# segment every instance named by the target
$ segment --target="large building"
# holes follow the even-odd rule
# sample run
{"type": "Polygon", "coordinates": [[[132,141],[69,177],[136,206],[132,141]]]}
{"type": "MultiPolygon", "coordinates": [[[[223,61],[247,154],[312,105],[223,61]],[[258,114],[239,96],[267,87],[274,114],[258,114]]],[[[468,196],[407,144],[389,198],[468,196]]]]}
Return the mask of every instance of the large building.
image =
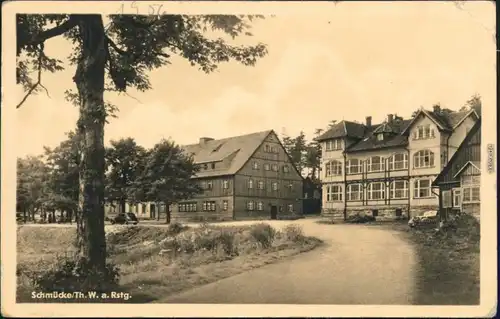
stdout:
{"type": "Polygon", "coordinates": [[[441,219],[446,220],[449,216],[459,212],[464,212],[470,214],[478,219],[480,218],[480,187],[481,165],[481,120],[478,120],[472,128],[463,142],[442,171],[434,181],[433,186],[439,187],[440,209],[440,215],[441,219]]]}
{"type": "Polygon", "coordinates": [[[418,110],[413,118],[406,120],[390,114],[383,123],[373,125],[369,116],[364,124],[346,121],[335,124],[317,139],[322,149],[321,178],[323,193],[322,214],[333,218],[344,219],[351,214],[361,213],[377,216],[381,218],[409,217],[431,209],[438,209],[439,203],[438,196],[433,192],[431,184],[456,151],[468,132],[480,117],[474,110],[458,112],[449,112],[436,105],[432,111],[422,109],[418,110]]]}
{"type": "MultiPolygon", "coordinates": [[[[216,140],[204,137],[199,139],[199,143],[182,146],[185,152],[192,155],[200,169],[195,178],[203,188],[203,192],[189,200],[184,201],[170,207],[172,220],[181,222],[214,221],[263,218],[270,219],[302,215],[303,209],[303,179],[291,161],[283,146],[273,130],[216,140]]],[[[125,211],[134,213],[141,218],[157,218],[161,215],[165,216],[166,208],[164,204],[150,203],[143,203],[132,205],[126,203],[125,211]]],[[[120,207],[115,203],[107,203],[105,210],[107,215],[112,215],[120,212],[120,207]]]]}
{"type": "Polygon", "coordinates": [[[204,189],[203,193],[191,199],[172,206],[172,220],[184,221],[211,220],[231,220],[261,218],[275,219],[281,216],[302,215],[302,200],[303,178],[292,163],[289,156],[274,131],[270,130],[262,132],[216,140],[209,138],[200,138],[199,143],[183,146],[184,151],[193,155],[195,163],[201,167],[195,178],[204,189]]]}

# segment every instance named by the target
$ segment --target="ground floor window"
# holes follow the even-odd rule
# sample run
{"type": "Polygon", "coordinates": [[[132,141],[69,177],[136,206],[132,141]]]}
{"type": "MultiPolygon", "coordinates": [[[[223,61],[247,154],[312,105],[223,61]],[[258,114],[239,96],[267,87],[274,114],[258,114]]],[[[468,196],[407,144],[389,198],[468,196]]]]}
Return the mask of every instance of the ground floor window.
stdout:
{"type": "Polygon", "coordinates": [[[216,205],[215,201],[206,201],[204,202],[203,203],[203,211],[215,211],[216,209],[216,205]]]}
{"type": "Polygon", "coordinates": [[[362,184],[351,184],[347,186],[347,194],[346,196],[348,201],[353,201],[362,200],[363,198],[363,188],[362,184]]]}
{"type": "Polygon", "coordinates": [[[262,211],[263,211],[263,205],[264,207],[263,202],[257,202],[257,210],[262,211]]]}
{"type": "Polygon", "coordinates": [[[393,181],[391,184],[391,198],[394,199],[401,199],[408,198],[408,181],[404,180],[400,180],[402,181],[393,181]]]}
{"type": "Polygon", "coordinates": [[[180,212],[196,212],[197,210],[197,203],[183,203],[178,205],[179,211],[180,212]]]}
{"type": "Polygon", "coordinates": [[[459,208],[461,205],[461,192],[460,188],[455,188],[452,190],[453,202],[453,207],[455,208],[459,208]]]}
{"type": "Polygon", "coordinates": [[[250,210],[254,210],[254,203],[253,201],[249,201],[248,203],[247,201],[247,209],[250,210]]]}
{"type": "Polygon", "coordinates": [[[327,201],[342,201],[342,186],[340,185],[330,185],[326,187],[327,191],[327,201]]]}
{"type": "Polygon", "coordinates": [[[222,207],[223,205],[223,210],[226,211],[228,210],[228,202],[229,201],[225,200],[224,199],[223,203],[222,207]]]}
{"type": "Polygon", "coordinates": [[[451,208],[452,206],[452,194],[451,190],[446,190],[442,191],[442,207],[445,208],[451,208]]]}
{"type": "Polygon", "coordinates": [[[395,212],[396,217],[401,217],[402,215],[402,210],[401,208],[397,208],[395,211],[395,212]]]}
{"type": "Polygon", "coordinates": [[[480,200],[480,176],[463,176],[461,181],[462,183],[462,203],[478,203],[480,200]]]}
{"type": "Polygon", "coordinates": [[[370,183],[368,186],[368,199],[371,200],[385,199],[385,184],[382,182],[373,182],[375,183],[370,183]]]}
{"type": "Polygon", "coordinates": [[[415,180],[414,185],[414,198],[422,198],[431,197],[431,180],[429,179],[423,179],[419,180],[415,180]]]}
{"type": "Polygon", "coordinates": [[[293,212],[294,210],[293,204],[289,204],[288,207],[288,212],[293,212]]]}

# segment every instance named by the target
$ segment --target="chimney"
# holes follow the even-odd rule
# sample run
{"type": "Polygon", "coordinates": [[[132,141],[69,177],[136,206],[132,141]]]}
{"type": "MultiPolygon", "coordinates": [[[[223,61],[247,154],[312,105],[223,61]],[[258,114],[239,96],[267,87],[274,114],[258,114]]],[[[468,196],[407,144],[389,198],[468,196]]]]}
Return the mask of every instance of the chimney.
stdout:
{"type": "Polygon", "coordinates": [[[435,113],[439,113],[441,110],[441,108],[439,104],[437,104],[433,106],[433,109],[435,113]]]}
{"type": "Polygon", "coordinates": [[[388,114],[387,116],[387,120],[389,124],[393,122],[394,116],[393,118],[393,114],[388,114]]]}
{"type": "Polygon", "coordinates": [[[367,127],[371,127],[372,116],[371,118],[371,116],[367,116],[366,119],[366,125],[367,127]]]}
{"type": "Polygon", "coordinates": [[[205,144],[206,142],[214,140],[213,138],[205,137],[201,137],[199,140],[199,144],[205,144]]]}

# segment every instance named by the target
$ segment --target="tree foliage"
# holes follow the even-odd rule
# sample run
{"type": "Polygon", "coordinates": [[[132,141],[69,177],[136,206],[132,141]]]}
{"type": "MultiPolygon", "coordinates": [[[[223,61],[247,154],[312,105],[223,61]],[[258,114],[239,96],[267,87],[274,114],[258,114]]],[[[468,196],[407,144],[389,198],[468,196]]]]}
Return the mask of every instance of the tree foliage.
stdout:
{"type": "Polygon", "coordinates": [[[24,212],[28,212],[30,216],[34,216],[42,207],[45,197],[47,177],[47,167],[40,156],[27,156],[26,158],[17,158],[17,185],[16,189],[17,201],[17,209],[24,212]]]}
{"type": "Polygon", "coordinates": [[[146,149],[136,143],[134,139],[129,137],[111,141],[111,147],[107,148],[106,153],[107,178],[106,179],[106,202],[119,201],[122,211],[125,211],[125,203],[133,199],[134,185],[142,171],[141,169],[146,153],[146,149]]]}
{"type": "Polygon", "coordinates": [[[169,140],[162,140],[151,149],[145,159],[143,172],[135,184],[136,193],[135,197],[143,201],[161,202],[165,204],[167,212],[167,223],[170,222],[169,205],[191,198],[202,191],[197,181],[192,179],[198,170],[192,157],[184,152],[180,146],[169,140]]]}
{"type": "MultiPolygon", "coordinates": [[[[113,15],[105,17],[107,26],[101,14],[18,14],[16,18],[17,52],[16,77],[17,83],[23,86],[27,93],[17,107],[21,107],[27,98],[45,88],[42,81],[42,71],[55,72],[65,69],[64,62],[47,56],[45,49],[47,40],[61,35],[72,43],[72,52],[68,57],[69,64],[77,67],[73,78],[77,91],[66,90],[67,99],[80,107],[76,134],[80,136],[79,193],[78,209],[81,216],[77,228],[79,252],[83,264],[96,268],[96,273],[106,273],[105,261],[106,251],[104,224],[105,158],[104,137],[104,124],[114,107],[105,101],[104,91],[126,92],[129,88],[144,91],[151,88],[148,75],[149,71],[169,64],[173,55],[181,56],[206,73],[213,72],[221,62],[233,60],[246,65],[252,65],[267,53],[265,45],[241,46],[229,44],[223,37],[211,38],[205,33],[211,29],[234,37],[246,34],[250,26],[248,22],[252,17],[245,16],[205,15],[161,15],[151,16],[129,15],[113,15]]],[[[98,286],[100,278],[92,278],[92,282],[98,286]]]]}

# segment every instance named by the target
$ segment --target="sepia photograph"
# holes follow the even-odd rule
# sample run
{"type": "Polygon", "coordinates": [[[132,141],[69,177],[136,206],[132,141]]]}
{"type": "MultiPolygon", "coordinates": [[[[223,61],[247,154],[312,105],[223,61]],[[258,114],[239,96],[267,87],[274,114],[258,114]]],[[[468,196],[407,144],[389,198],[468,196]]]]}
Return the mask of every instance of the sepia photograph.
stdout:
{"type": "Polygon", "coordinates": [[[389,317],[495,317],[497,300],[496,113],[496,7],[493,1],[382,1],[280,2],[20,1],[3,3],[2,60],[2,316],[166,316],[219,317],[226,316],[389,317]]]}

